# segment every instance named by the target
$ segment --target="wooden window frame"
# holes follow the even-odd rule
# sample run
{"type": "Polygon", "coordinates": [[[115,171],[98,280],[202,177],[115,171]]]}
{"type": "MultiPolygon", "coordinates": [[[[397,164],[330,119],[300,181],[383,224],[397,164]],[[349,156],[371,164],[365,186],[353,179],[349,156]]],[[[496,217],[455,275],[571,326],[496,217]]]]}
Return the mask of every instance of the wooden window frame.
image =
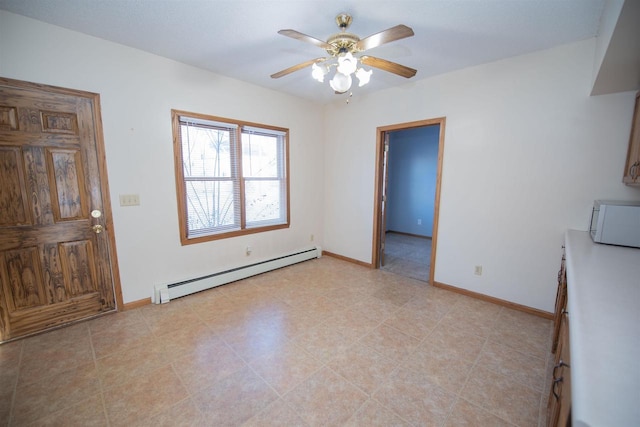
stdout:
{"type": "Polygon", "coordinates": [[[289,168],[289,129],[279,127],[196,113],[172,109],[172,124],[175,174],[180,238],[182,245],[187,245],[276,230],[290,228],[290,191],[289,168]],[[236,170],[239,181],[239,206],[234,206],[240,209],[240,229],[224,232],[218,232],[189,236],[187,209],[187,203],[186,182],[184,174],[180,117],[183,116],[208,121],[228,124],[236,127],[235,164],[231,167],[236,170]],[[262,129],[267,131],[271,130],[283,134],[283,148],[282,152],[283,160],[284,188],[285,194],[284,201],[279,208],[286,208],[285,218],[287,222],[262,226],[253,226],[247,229],[246,222],[245,191],[245,179],[242,172],[242,134],[245,127],[262,129]]]}

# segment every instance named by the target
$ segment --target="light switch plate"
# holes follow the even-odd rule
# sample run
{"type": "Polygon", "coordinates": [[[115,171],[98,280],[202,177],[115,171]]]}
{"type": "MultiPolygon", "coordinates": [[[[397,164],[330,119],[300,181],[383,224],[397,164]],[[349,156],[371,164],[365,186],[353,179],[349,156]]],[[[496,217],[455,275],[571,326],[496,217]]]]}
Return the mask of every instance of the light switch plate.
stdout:
{"type": "Polygon", "coordinates": [[[139,195],[137,194],[123,194],[119,195],[120,202],[120,206],[139,206],[140,204],[139,195]]]}

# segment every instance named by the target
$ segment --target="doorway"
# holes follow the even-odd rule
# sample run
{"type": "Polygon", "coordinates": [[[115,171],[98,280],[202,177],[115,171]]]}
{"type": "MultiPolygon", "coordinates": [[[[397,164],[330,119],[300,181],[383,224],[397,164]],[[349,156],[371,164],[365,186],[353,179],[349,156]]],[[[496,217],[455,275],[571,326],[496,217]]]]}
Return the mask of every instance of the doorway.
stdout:
{"type": "Polygon", "coordinates": [[[0,242],[0,342],[11,340],[112,311],[122,304],[101,126],[99,95],[80,91],[0,78],[0,242]]]}
{"type": "Polygon", "coordinates": [[[434,279],[437,239],[437,232],[445,125],[446,118],[431,119],[382,127],[377,128],[376,167],[376,176],[372,259],[375,268],[382,268],[432,283],[434,279]],[[435,157],[435,179],[427,169],[434,166],[419,162],[429,161],[431,157],[435,157]],[[416,142],[417,136],[431,134],[431,137],[416,142]],[[392,172],[394,166],[403,170],[394,176],[392,172]],[[434,144],[434,137],[437,147],[426,147],[427,144],[434,144]],[[405,143],[400,144],[401,140],[410,141],[409,146],[405,143]]]}

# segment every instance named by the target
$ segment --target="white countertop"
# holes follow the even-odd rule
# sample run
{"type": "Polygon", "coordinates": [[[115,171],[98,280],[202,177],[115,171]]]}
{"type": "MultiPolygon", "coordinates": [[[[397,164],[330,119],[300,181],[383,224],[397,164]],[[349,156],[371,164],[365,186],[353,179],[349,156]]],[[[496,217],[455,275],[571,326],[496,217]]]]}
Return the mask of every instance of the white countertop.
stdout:
{"type": "Polygon", "coordinates": [[[574,426],[640,426],[640,249],[620,247],[593,243],[588,232],[568,230],[565,237],[568,296],[572,399],[572,420],[574,426]]]}

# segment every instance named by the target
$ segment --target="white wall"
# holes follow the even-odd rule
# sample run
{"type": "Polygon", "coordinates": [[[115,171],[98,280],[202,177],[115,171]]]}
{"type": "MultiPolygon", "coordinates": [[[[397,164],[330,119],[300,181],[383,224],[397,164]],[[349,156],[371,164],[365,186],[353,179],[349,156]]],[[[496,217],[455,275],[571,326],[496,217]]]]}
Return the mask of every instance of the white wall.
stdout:
{"type": "Polygon", "coordinates": [[[594,39],[409,83],[401,87],[365,96],[355,91],[350,105],[338,102],[326,108],[325,200],[324,209],[326,250],[371,263],[373,223],[376,127],[446,116],[446,125],[435,280],[444,283],[543,310],[552,311],[564,230],[568,228],[587,230],[593,200],[599,198],[639,200],[640,190],[624,187],[621,181],[630,130],[634,92],[590,97],[595,44],[594,39]],[[473,276],[474,265],[483,265],[483,276],[473,276]]]}
{"type": "Polygon", "coordinates": [[[126,303],[151,296],[152,285],[195,277],[309,245],[310,233],[325,250],[371,263],[376,127],[438,117],[447,117],[435,280],[551,312],[564,229],[586,229],[593,198],[640,199],[640,191],[620,184],[632,116],[634,92],[589,97],[595,51],[594,39],[410,83],[402,87],[364,96],[356,90],[350,104],[338,102],[323,109],[311,103],[180,64],[167,59],[0,11],[0,72],[2,76],[100,93],[109,178],[124,299],[126,303]],[[173,108],[286,127],[291,129],[291,229],[184,247],[179,243],[169,111],[173,108]],[[118,194],[140,193],[140,207],[118,207],[118,194]],[[483,277],[473,276],[473,265],[484,265],[483,277]],[[248,243],[255,250],[248,260],[243,251],[248,243]]]}
{"type": "Polygon", "coordinates": [[[310,234],[316,235],[313,244],[322,244],[323,169],[322,162],[324,133],[321,108],[308,102],[194,68],[150,54],[9,13],[0,10],[0,76],[100,93],[109,179],[124,303],[151,297],[153,285],[192,278],[310,246],[310,234]],[[182,247],[179,240],[170,112],[171,108],[290,128],[291,228],[287,229],[182,247]],[[118,194],[140,194],[140,207],[119,207],[118,194]],[[251,244],[253,252],[249,258],[245,254],[245,246],[251,244]]]}
{"type": "Polygon", "coordinates": [[[429,237],[432,236],[438,160],[440,125],[422,127],[388,132],[389,140],[387,197],[386,216],[386,231],[394,231],[429,237]]]}

